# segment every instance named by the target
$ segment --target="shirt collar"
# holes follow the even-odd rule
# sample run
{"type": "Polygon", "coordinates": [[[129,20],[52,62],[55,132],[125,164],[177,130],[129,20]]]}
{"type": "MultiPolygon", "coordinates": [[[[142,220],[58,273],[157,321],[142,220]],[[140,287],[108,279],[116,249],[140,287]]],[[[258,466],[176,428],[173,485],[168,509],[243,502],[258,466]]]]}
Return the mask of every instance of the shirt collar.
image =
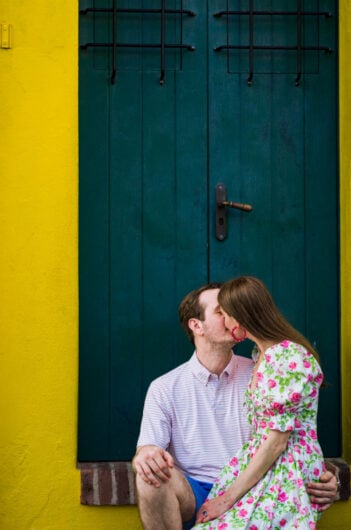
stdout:
{"type": "MultiPolygon", "coordinates": [[[[206,367],[201,364],[199,360],[195,351],[189,361],[192,373],[201,383],[205,385],[208,383],[209,379],[212,374],[206,367]]],[[[224,370],[224,372],[227,376],[229,380],[233,375],[237,366],[237,360],[235,354],[233,353],[232,357],[227,365],[224,370]]]]}

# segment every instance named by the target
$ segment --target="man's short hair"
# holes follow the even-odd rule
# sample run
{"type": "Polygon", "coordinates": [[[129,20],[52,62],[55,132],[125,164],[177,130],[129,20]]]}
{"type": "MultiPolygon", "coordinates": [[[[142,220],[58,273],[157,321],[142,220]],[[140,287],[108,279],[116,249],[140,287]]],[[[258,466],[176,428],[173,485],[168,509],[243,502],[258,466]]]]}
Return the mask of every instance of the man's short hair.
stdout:
{"type": "Polygon", "coordinates": [[[189,327],[188,323],[191,318],[195,318],[203,321],[205,308],[201,305],[199,300],[200,296],[204,291],[216,289],[220,289],[223,283],[217,282],[211,282],[197,289],[192,291],[185,296],[181,302],[178,309],[180,321],[184,331],[191,342],[194,344],[194,335],[192,331],[189,327]]]}

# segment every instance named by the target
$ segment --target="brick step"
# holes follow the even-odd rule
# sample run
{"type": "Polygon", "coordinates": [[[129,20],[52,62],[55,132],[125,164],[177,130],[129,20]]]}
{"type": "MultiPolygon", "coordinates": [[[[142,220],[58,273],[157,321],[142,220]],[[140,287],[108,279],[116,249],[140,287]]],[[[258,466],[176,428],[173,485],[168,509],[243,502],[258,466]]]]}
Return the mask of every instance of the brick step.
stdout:
{"type": "MultiPolygon", "coordinates": [[[[94,463],[80,463],[78,467],[81,473],[81,504],[94,506],[111,505],[119,506],[126,505],[136,505],[136,499],[135,477],[130,462],[96,462],[94,463]]],[[[348,464],[340,458],[330,458],[325,460],[328,469],[332,470],[340,482],[339,496],[338,500],[347,500],[350,496],[350,468],[348,464]]]]}

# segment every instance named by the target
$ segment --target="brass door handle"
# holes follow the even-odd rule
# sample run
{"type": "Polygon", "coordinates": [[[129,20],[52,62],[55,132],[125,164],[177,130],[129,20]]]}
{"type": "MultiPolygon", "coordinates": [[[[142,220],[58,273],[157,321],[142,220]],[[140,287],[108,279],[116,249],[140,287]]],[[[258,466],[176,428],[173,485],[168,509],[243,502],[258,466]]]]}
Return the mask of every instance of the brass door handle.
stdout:
{"type": "Polygon", "coordinates": [[[250,204],[244,204],[226,200],[226,189],[224,184],[217,184],[215,190],[215,199],[216,203],[215,212],[215,236],[219,241],[223,241],[227,236],[227,222],[226,207],[233,208],[249,213],[254,209],[250,204]]]}
{"type": "Polygon", "coordinates": [[[253,208],[252,206],[248,204],[238,203],[230,201],[222,201],[220,205],[222,206],[226,206],[232,208],[238,209],[246,212],[250,212],[254,209],[253,208]]]}

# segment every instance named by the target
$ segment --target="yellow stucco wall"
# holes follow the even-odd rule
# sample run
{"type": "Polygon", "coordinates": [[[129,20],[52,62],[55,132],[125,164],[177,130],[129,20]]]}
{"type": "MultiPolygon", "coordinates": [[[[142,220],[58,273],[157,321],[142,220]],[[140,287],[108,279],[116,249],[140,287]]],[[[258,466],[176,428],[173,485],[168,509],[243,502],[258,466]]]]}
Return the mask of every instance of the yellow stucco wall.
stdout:
{"type": "Polygon", "coordinates": [[[70,0],[0,0],[0,21],[13,24],[13,49],[0,51],[0,113],[1,117],[0,164],[0,284],[1,295],[0,312],[0,382],[1,402],[7,405],[1,414],[0,469],[0,528],[4,530],[45,529],[139,529],[136,509],[89,508],[79,505],[80,477],[75,465],[77,428],[78,348],[77,344],[78,314],[77,285],[77,186],[78,182],[77,81],[77,30],[78,2],[70,0]]]}
{"type": "MultiPolygon", "coordinates": [[[[0,344],[0,398],[3,405],[0,445],[0,528],[6,530],[106,530],[141,530],[136,508],[92,508],[79,505],[80,477],[75,465],[77,430],[78,340],[77,214],[78,195],[77,62],[77,44],[78,2],[74,0],[0,0],[0,21],[13,24],[13,48],[9,50],[0,49],[0,113],[1,117],[0,168],[0,289],[1,293],[0,344]]],[[[351,81],[347,54],[351,47],[351,10],[348,0],[341,3],[341,206],[342,278],[343,396],[344,455],[351,462],[350,387],[351,304],[350,285],[351,257],[349,245],[351,229],[350,198],[350,105],[351,81]]],[[[345,528],[351,519],[350,503],[339,503],[323,517],[321,529],[345,528]]]]}

